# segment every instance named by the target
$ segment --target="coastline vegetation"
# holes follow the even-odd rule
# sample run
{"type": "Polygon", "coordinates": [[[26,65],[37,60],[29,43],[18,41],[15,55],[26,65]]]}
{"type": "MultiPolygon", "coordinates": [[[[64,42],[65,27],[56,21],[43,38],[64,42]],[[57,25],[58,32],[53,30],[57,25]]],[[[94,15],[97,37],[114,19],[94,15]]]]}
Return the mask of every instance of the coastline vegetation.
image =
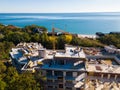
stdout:
{"type": "Polygon", "coordinates": [[[120,33],[116,34],[112,33],[114,34],[107,34],[99,38],[98,37],[98,41],[107,45],[113,45],[117,47],[118,48],[120,48],[120,34],[118,34],[120,33]]]}
{"type": "Polygon", "coordinates": [[[40,72],[38,72],[34,74],[28,73],[28,72],[20,74],[17,71],[11,64],[8,64],[9,57],[9,53],[11,49],[11,48],[15,47],[18,43],[23,42],[36,42],[41,43],[44,47],[48,49],[52,49],[53,47],[53,41],[55,42],[56,48],[57,49],[63,49],[65,44],[69,44],[78,46],[87,47],[102,47],[106,44],[108,45],[112,44],[120,48],[120,35],[113,34],[111,35],[106,35],[99,38],[95,40],[86,38],[78,38],[77,36],[70,34],[64,34],[57,36],[55,36],[55,38],[50,35],[47,34],[47,28],[46,28],[42,26],[38,26],[34,25],[26,26],[23,28],[16,27],[12,25],[5,26],[5,25],[0,24],[0,90],[42,90],[43,86],[41,82],[40,84],[40,81],[44,81],[45,78],[41,76],[40,72]]]}
{"type": "Polygon", "coordinates": [[[64,44],[68,44],[75,45],[91,47],[93,46],[96,47],[101,47],[104,45],[97,40],[94,40],[86,38],[78,38],[77,36],[70,34],[64,34],[57,36],[56,35],[54,39],[52,36],[51,36],[47,34],[47,29],[46,27],[34,25],[26,26],[23,28],[16,27],[12,25],[5,26],[5,25],[0,24],[0,52],[1,50],[0,55],[0,60],[8,60],[9,58],[9,52],[13,46],[14,48],[18,43],[23,42],[37,42],[41,43],[44,47],[48,49],[52,49],[53,47],[52,45],[53,41],[54,41],[56,45],[56,49],[62,49],[64,48],[64,44]]]}
{"type": "Polygon", "coordinates": [[[9,66],[7,62],[6,64],[7,64],[7,68],[6,66],[3,62],[0,61],[0,90],[43,90],[43,83],[40,83],[40,81],[44,81],[45,79],[41,74],[40,72],[37,72],[33,74],[28,72],[27,72],[20,74],[18,73],[15,67],[13,67],[10,63],[9,66]]]}

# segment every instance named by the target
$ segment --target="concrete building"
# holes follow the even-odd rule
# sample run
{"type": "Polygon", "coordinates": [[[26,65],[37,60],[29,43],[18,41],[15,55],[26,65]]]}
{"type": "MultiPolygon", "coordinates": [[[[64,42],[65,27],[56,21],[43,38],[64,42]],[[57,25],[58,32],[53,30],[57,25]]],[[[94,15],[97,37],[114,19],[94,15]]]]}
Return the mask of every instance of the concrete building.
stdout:
{"type": "Polygon", "coordinates": [[[120,89],[120,85],[119,87],[120,83],[120,59],[115,55],[117,54],[111,54],[111,52],[106,52],[106,49],[102,49],[98,48],[97,49],[93,48],[89,48],[89,50],[87,47],[86,51],[84,48],[84,52],[87,52],[86,55],[87,60],[86,61],[85,68],[86,66],[87,75],[85,85],[85,90],[118,90],[120,89]]]}
{"type": "Polygon", "coordinates": [[[107,87],[108,89],[109,90],[111,88],[115,88],[115,90],[120,90],[120,65],[119,67],[120,63],[119,52],[117,55],[113,53],[106,52],[106,49],[97,48],[93,48],[83,47],[82,48],[77,46],[65,45],[65,49],[63,50],[57,50],[55,51],[46,49],[41,46],[41,44],[35,43],[21,43],[11,50],[10,55],[13,63],[19,71],[23,72],[25,71],[29,71],[34,73],[37,70],[41,70],[43,74],[44,75],[45,75],[47,79],[46,80],[45,90],[101,90],[107,87]]]}
{"type": "Polygon", "coordinates": [[[47,86],[46,84],[47,90],[79,90],[83,88],[84,88],[84,81],[85,81],[84,79],[86,75],[85,64],[86,58],[85,60],[85,55],[82,49],[78,47],[68,46],[67,47],[66,45],[65,50],[61,51],[57,51],[54,55],[53,59],[48,60],[44,61],[44,63],[42,67],[40,68],[43,70],[45,70],[47,78],[47,86]]]}

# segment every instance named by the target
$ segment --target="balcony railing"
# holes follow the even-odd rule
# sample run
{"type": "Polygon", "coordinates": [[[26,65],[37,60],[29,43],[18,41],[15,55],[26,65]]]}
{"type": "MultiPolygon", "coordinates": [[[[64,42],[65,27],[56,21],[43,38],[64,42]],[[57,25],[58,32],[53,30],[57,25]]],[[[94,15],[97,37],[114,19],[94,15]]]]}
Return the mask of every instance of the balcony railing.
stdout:
{"type": "Polygon", "coordinates": [[[66,85],[64,86],[69,87],[74,87],[74,84],[72,82],[68,82],[64,84],[66,85]]]}
{"type": "Polygon", "coordinates": [[[55,82],[47,82],[47,86],[55,86],[59,84],[55,82]]]}
{"type": "Polygon", "coordinates": [[[56,80],[53,82],[58,84],[60,83],[63,83],[63,80],[56,80]]]}
{"type": "Polygon", "coordinates": [[[75,77],[71,76],[67,76],[66,75],[65,80],[72,80],[70,81],[75,80],[75,77]]]}
{"type": "Polygon", "coordinates": [[[47,78],[50,79],[57,79],[57,77],[56,76],[48,75],[47,74],[47,78]]]}
{"type": "Polygon", "coordinates": [[[41,69],[54,70],[65,70],[72,71],[70,70],[75,71],[85,71],[85,66],[83,65],[79,65],[75,66],[70,64],[62,65],[54,64],[52,65],[46,64],[42,66],[41,69]]]}
{"type": "Polygon", "coordinates": [[[69,80],[74,81],[72,80],[79,81],[85,78],[85,73],[83,73],[81,74],[76,77],[71,76],[67,76],[66,75],[65,80],[69,80]]]}

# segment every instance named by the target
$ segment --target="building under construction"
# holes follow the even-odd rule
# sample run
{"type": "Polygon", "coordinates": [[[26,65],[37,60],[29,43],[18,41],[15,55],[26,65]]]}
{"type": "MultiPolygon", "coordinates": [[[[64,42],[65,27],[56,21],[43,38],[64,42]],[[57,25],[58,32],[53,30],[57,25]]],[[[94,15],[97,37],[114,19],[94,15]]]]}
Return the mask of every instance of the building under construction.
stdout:
{"type": "Polygon", "coordinates": [[[38,70],[42,71],[42,74],[46,76],[47,80],[46,78],[45,90],[100,90],[105,89],[109,90],[112,89],[116,90],[120,90],[120,62],[119,53],[109,53],[106,49],[102,48],[92,48],[75,46],[69,45],[65,45],[65,49],[63,50],[48,50],[42,47],[42,45],[37,43],[21,43],[17,45],[16,48],[12,48],[11,52],[10,53],[11,59],[13,63],[14,66],[21,72],[23,72],[28,71],[33,73],[38,70]]]}

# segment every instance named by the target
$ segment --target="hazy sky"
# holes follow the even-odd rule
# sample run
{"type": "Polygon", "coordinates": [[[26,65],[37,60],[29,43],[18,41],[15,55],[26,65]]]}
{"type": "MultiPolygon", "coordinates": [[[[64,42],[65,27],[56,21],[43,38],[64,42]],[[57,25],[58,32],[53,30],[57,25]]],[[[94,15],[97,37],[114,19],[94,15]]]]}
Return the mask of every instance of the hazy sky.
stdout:
{"type": "Polygon", "coordinates": [[[4,13],[7,12],[14,12],[16,13],[21,12],[25,13],[29,12],[27,13],[33,12],[34,14],[34,12],[38,13],[51,12],[120,12],[120,0],[0,0],[0,12],[4,13]]]}

